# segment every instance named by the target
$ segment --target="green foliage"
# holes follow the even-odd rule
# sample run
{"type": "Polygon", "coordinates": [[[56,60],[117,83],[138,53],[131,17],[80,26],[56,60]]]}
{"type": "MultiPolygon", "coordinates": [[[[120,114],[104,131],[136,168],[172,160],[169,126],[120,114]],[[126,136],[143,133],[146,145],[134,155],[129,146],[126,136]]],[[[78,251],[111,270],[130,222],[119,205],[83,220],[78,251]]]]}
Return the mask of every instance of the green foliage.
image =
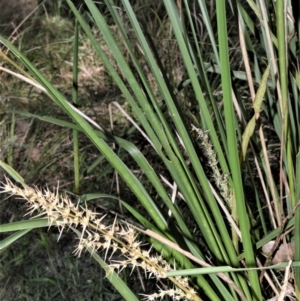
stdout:
{"type": "MultiPolygon", "coordinates": [[[[295,269],[295,292],[283,291],[274,275],[260,280],[259,270],[276,269],[279,276],[286,264],[274,267],[266,259],[266,266],[262,269],[260,265],[262,258],[259,248],[275,238],[277,246],[285,239],[298,245],[300,236],[298,199],[300,191],[296,184],[300,179],[298,151],[299,145],[299,83],[297,59],[299,40],[293,33],[294,25],[285,15],[292,12],[290,4],[285,8],[282,1],[266,1],[258,6],[250,0],[245,7],[235,2],[227,7],[225,0],[216,1],[217,35],[214,35],[213,20],[205,1],[195,1],[195,12],[188,1],[163,0],[164,19],[171,31],[171,38],[176,41],[178,55],[184,71],[180,79],[172,77],[172,65],[166,66],[159,54],[159,47],[148,33],[147,28],[129,1],[123,0],[119,8],[111,0],[104,1],[114,27],[108,24],[107,17],[103,15],[92,0],[85,0],[89,15],[110,51],[110,56],[100,45],[86,19],[71,2],[66,0],[76,19],[73,83],[77,88],[78,76],[78,25],[93,46],[98,57],[131,108],[132,115],[127,117],[133,123],[129,134],[121,138],[100,127],[76,107],[81,96],[73,90],[73,106],[11,42],[0,37],[1,42],[14,54],[16,60],[34,79],[35,85],[68,115],[71,121],[61,120],[52,116],[39,116],[25,112],[14,111],[73,131],[75,182],[76,192],[80,192],[79,138],[82,134],[96,147],[99,153],[125,182],[139,204],[136,208],[129,199],[120,200],[128,215],[138,223],[138,227],[128,224],[141,233],[164,258],[158,260],[171,282],[185,294],[180,297],[189,300],[262,300],[281,293],[300,298],[300,270],[297,263],[300,259],[300,250],[296,250],[293,265],[295,269]],[[132,133],[140,134],[159,164],[152,164],[149,157],[130,140],[132,133]],[[230,26],[233,22],[238,29],[240,50],[231,54],[230,26]],[[127,160],[115,151],[116,145],[129,156],[144,174],[143,180],[133,172],[127,160]],[[208,34],[208,43],[202,46],[195,15],[202,15],[202,24],[208,34]],[[266,138],[275,140],[280,146],[278,152],[269,149],[265,142],[266,138]],[[191,100],[193,110],[185,110],[185,92],[191,100]],[[173,276],[188,276],[189,285],[173,276]],[[274,130],[267,138],[264,125],[274,130]],[[286,235],[281,234],[294,225],[294,231],[286,235]],[[262,289],[268,281],[272,289],[262,289]],[[143,54],[142,61],[138,56],[138,50],[143,54]],[[272,160],[272,151],[279,159],[272,160]],[[242,66],[235,62],[242,61],[242,66]],[[233,16],[229,23],[229,15],[233,16]]],[[[97,232],[92,220],[85,222],[79,219],[81,232],[73,228],[80,238],[78,253],[85,247],[90,251],[94,258],[107,272],[112,271],[111,283],[122,293],[125,300],[139,299],[115,273],[122,266],[103,261],[96,252],[91,242],[84,244],[80,241],[90,238],[89,227],[97,232]]],[[[66,216],[54,217],[43,207],[49,218],[2,225],[1,232],[20,231],[1,241],[0,248],[5,248],[31,229],[56,224],[63,228],[75,224],[74,219],[64,221],[66,216]]],[[[23,179],[2,160],[0,165],[17,181],[25,185],[23,179]]],[[[144,298],[148,300],[179,293],[170,288],[144,298]]],[[[140,246],[136,245],[140,253],[134,257],[129,241],[129,255],[151,264],[151,258],[143,255],[140,246]]],[[[95,197],[88,192],[84,211],[87,216],[89,200],[95,197]]],[[[111,239],[117,244],[126,244],[119,239],[120,231],[111,239]]],[[[3,185],[2,189],[14,195],[13,187],[3,185]]],[[[69,201],[63,201],[60,208],[64,208],[69,201]]]]}

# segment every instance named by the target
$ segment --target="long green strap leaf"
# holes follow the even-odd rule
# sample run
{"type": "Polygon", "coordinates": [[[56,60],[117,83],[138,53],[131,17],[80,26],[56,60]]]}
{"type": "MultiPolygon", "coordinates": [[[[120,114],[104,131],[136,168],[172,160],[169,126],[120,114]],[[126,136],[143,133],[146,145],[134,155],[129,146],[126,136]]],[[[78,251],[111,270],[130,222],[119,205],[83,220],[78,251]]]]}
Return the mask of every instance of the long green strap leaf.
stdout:
{"type": "MultiPolygon", "coordinates": [[[[229,159],[229,163],[233,181],[234,195],[236,202],[237,203],[232,205],[237,208],[237,216],[233,216],[236,220],[239,216],[239,223],[242,235],[242,241],[245,254],[246,263],[248,267],[255,267],[256,263],[250,234],[250,223],[247,213],[243,188],[237,145],[236,130],[236,118],[234,114],[232,98],[232,92],[229,61],[228,54],[227,26],[226,17],[225,1],[223,0],[216,1],[217,15],[220,61],[221,67],[221,77],[224,101],[224,109],[227,137],[228,149],[230,154],[229,159]]],[[[248,288],[244,282],[242,282],[244,292],[249,300],[262,300],[261,288],[258,277],[258,273],[255,271],[249,271],[249,278],[252,294],[250,295],[248,291],[248,288]]]]}
{"type": "Polygon", "coordinates": [[[139,199],[145,208],[147,208],[148,212],[160,229],[167,229],[167,224],[164,218],[155,204],[143,186],[131,171],[124,163],[114,152],[104,140],[99,138],[94,130],[87,122],[66,100],[51,84],[26,58],[16,47],[4,38],[0,36],[0,41],[10,49],[15,55],[35,76],[40,83],[47,91],[53,100],[72,118],[91,141],[106,158],[110,163],[118,172],[134,193],[139,199]]]}
{"type": "MultiPolygon", "coordinates": [[[[24,229],[26,230],[21,230],[16,233],[13,234],[1,241],[0,242],[0,251],[5,249],[7,247],[14,243],[17,240],[29,232],[32,229],[24,229]]],[[[1,231],[1,224],[0,226],[0,233],[1,231]]]]}

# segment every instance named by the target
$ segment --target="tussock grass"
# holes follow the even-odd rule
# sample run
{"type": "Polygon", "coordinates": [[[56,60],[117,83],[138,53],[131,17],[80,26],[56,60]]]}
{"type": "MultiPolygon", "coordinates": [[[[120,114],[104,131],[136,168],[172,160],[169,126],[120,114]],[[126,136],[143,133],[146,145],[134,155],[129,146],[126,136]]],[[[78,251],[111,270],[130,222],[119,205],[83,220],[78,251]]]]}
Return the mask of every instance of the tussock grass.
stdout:
{"type": "MultiPolygon", "coordinates": [[[[285,247],[299,244],[299,202],[300,190],[296,185],[300,176],[300,162],[298,156],[298,68],[296,62],[299,40],[293,33],[292,10],[290,3],[285,8],[282,1],[235,3],[226,7],[225,1],[217,1],[215,9],[211,9],[202,1],[196,1],[194,6],[187,2],[165,1],[157,9],[158,18],[147,27],[147,14],[138,15],[128,1],[122,1],[122,7],[117,7],[105,0],[105,10],[98,9],[91,0],[85,1],[90,18],[78,11],[71,1],[66,0],[82,30],[75,32],[73,52],[55,57],[55,61],[63,63],[45,68],[36,68],[19,50],[2,37],[1,42],[20,60],[18,65],[3,56],[17,70],[27,67],[25,82],[32,84],[58,106],[63,115],[53,116],[57,109],[50,111],[49,116],[12,111],[10,134],[13,138],[17,114],[59,125],[72,134],[74,157],[74,182],[78,193],[87,183],[86,171],[92,170],[98,179],[112,178],[116,184],[116,190],[103,195],[107,181],[91,184],[90,189],[73,203],[68,196],[61,196],[58,191],[31,189],[11,165],[1,163],[6,171],[23,189],[9,181],[1,185],[4,191],[25,198],[29,204],[29,212],[38,211],[36,219],[2,225],[3,232],[21,230],[1,241],[2,246],[11,244],[31,229],[56,225],[61,236],[67,228],[79,236],[76,252],[79,256],[86,248],[107,274],[107,278],[126,300],[138,300],[140,291],[130,287],[121,271],[135,267],[144,270],[158,281],[168,278],[168,284],[153,294],[144,294],[145,300],[153,300],[171,295],[172,300],[251,300],[256,301],[288,298],[292,300],[299,295],[300,271],[297,264],[300,254],[297,248],[281,261],[292,261],[272,267],[260,248],[273,243],[267,256],[277,258],[285,247]],[[109,128],[104,109],[88,108],[86,104],[78,102],[78,92],[84,96],[97,88],[96,73],[108,75],[108,86],[122,95],[122,107],[129,108],[119,120],[121,130],[109,128]],[[102,210],[108,214],[108,198],[116,201],[119,213],[109,220],[96,213],[102,210]],[[239,39],[230,39],[231,28],[239,32],[239,39]],[[88,152],[80,143],[92,144],[95,151],[88,152]],[[86,166],[88,154],[95,154],[92,165],[86,166]],[[265,142],[274,142],[279,146],[275,151],[265,142]],[[144,245],[144,239],[150,242],[152,251],[144,245]],[[167,31],[169,39],[158,40],[167,31]],[[231,17],[236,27],[227,26],[231,17]],[[81,47],[87,49],[84,56],[80,56],[81,47]],[[117,254],[121,260],[109,262],[117,254]],[[137,230],[144,234],[137,241],[137,230]],[[103,120],[97,116],[104,112],[103,120]],[[82,64],[86,56],[88,64],[82,64]],[[202,41],[200,32],[206,36],[202,41]],[[94,27],[89,27],[92,19],[94,27]]],[[[47,55],[58,45],[47,42],[48,49],[44,48],[47,55]]],[[[14,153],[10,150],[7,155],[8,164],[13,162],[14,153]]]]}

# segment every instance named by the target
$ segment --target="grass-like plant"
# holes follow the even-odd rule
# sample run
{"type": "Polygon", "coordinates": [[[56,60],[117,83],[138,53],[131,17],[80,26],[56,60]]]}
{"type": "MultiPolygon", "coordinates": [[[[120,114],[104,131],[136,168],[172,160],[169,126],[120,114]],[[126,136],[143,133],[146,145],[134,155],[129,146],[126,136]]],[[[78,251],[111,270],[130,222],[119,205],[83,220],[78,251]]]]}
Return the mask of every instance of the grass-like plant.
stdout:
{"type": "MultiPolygon", "coordinates": [[[[75,253],[80,255],[84,248],[89,250],[94,258],[107,271],[107,277],[126,300],[163,298],[168,295],[174,300],[252,300],[283,299],[285,295],[299,299],[300,272],[298,262],[300,258],[299,241],[300,212],[297,207],[300,196],[300,189],[296,184],[300,181],[299,148],[299,106],[298,102],[299,74],[297,59],[299,52],[299,30],[293,21],[293,8],[288,1],[248,1],[247,11],[238,1],[227,5],[225,0],[216,1],[217,34],[205,1],[182,1],[164,0],[163,4],[170,27],[170,38],[176,41],[185,73],[181,83],[172,78],[172,64],[164,66],[151,36],[147,35],[147,25],[140,20],[129,2],[125,0],[121,3],[105,0],[105,5],[126,46],[129,56],[125,56],[106,19],[91,0],[85,0],[92,20],[101,33],[112,55],[109,59],[99,45],[86,21],[70,0],[66,0],[79,25],[89,39],[106,69],[131,107],[133,116],[128,116],[133,125],[132,132],[141,134],[160,164],[149,164],[149,158],[130,141],[130,136],[120,138],[98,125],[75,107],[80,99],[74,89],[72,105],[8,40],[0,38],[1,42],[14,54],[29,82],[44,92],[71,118],[69,122],[43,116],[37,118],[74,130],[75,191],[80,192],[80,167],[78,163],[78,133],[83,133],[96,147],[123,180],[139,202],[140,211],[127,200],[121,200],[122,205],[141,226],[136,226],[117,217],[111,226],[90,209],[88,201],[75,204],[67,197],[50,191],[30,188],[14,170],[1,161],[1,166],[24,187],[19,187],[8,180],[2,184],[3,192],[22,197],[29,203],[29,213],[38,212],[34,219],[1,225],[1,232],[18,231],[1,242],[2,249],[32,229],[38,227],[57,226],[61,232],[68,227],[78,234],[79,240],[75,253]],[[142,297],[136,295],[117,274],[126,267],[133,269],[138,266],[157,279],[168,278],[169,287],[142,297]],[[270,260],[281,243],[285,246],[293,240],[296,247],[278,261],[294,261],[270,267],[270,260]],[[231,10],[239,38],[233,59],[228,44],[230,37],[227,18],[231,10]],[[128,153],[146,177],[142,180],[135,175],[124,159],[115,152],[114,145],[128,153]],[[202,17],[201,23],[208,35],[209,43],[202,46],[197,28],[198,14],[202,17]],[[260,248],[276,239],[263,268],[260,248]],[[266,127],[272,128],[269,136],[280,145],[277,150],[270,149],[266,143],[266,127]],[[193,111],[183,109],[184,91],[192,101],[193,111]],[[137,49],[144,55],[144,66],[137,57],[137,49]],[[108,260],[115,252],[121,260],[115,262],[108,260]],[[150,240],[151,248],[145,247],[140,239],[150,240]],[[106,251],[104,260],[97,253],[98,249],[106,251]],[[285,280],[281,280],[283,267],[287,267],[285,280]],[[242,67],[234,61],[236,57],[243,62],[242,67]],[[150,76],[155,83],[156,91],[149,82],[150,76]],[[278,155],[278,159],[272,161],[273,154],[278,155]],[[276,273],[265,271],[272,268],[276,273]]],[[[78,86],[76,51],[78,43],[76,26],[74,50],[74,87],[78,86]]],[[[86,201],[94,196],[86,195],[86,201]]]]}

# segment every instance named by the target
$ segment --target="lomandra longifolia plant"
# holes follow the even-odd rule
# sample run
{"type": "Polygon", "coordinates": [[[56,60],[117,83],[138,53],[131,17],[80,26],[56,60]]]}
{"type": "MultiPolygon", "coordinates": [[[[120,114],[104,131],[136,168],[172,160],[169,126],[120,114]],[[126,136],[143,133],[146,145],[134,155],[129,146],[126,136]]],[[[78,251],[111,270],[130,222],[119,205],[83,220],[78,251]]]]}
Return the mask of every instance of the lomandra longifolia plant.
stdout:
{"type": "Polygon", "coordinates": [[[154,298],[162,298],[165,296],[171,296],[175,300],[193,300],[200,301],[201,299],[190,285],[187,277],[167,277],[166,272],[172,271],[171,265],[163,259],[161,255],[153,255],[151,249],[141,248],[142,242],[138,240],[139,233],[133,226],[128,223],[118,223],[116,218],[113,224],[109,225],[105,224],[105,215],[99,217],[99,213],[96,213],[88,209],[87,205],[83,206],[74,204],[67,195],[61,195],[57,192],[52,192],[48,189],[41,190],[32,188],[27,186],[20,188],[12,183],[8,178],[0,188],[3,192],[15,197],[20,197],[26,201],[29,207],[27,215],[37,213],[36,217],[47,217],[49,226],[57,226],[60,232],[59,239],[65,228],[80,229],[81,234],[76,248],[74,254],[80,256],[83,250],[88,249],[92,252],[105,251],[104,257],[108,264],[110,270],[107,276],[113,271],[119,273],[128,266],[132,271],[137,267],[142,268],[149,277],[153,277],[159,279],[167,278],[173,282],[174,288],[165,290],[161,289],[158,293],[144,296],[144,300],[157,300],[154,298]],[[115,261],[110,260],[114,254],[118,254],[119,260],[115,261]]]}
{"type": "MultiPolygon", "coordinates": [[[[287,242],[295,240],[295,246],[300,246],[300,210],[296,210],[300,195],[299,120],[299,39],[296,27],[298,15],[293,19],[292,1],[204,1],[200,0],[190,1],[162,0],[164,22],[157,23],[167,25],[168,39],[175,42],[178,63],[182,72],[180,78],[175,77],[173,52],[169,64],[162,57],[166,50],[160,51],[161,40],[155,42],[157,32],[150,38],[147,25],[128,0],[117,1],[103,0],[103,10],[99,9],[93,0],[84,0],[90,16],[104,43],[100,45],[85,18],[71,0],[66,0],[77,21],[75,33],[79,26],[93,46],[104,68],[113,80],[132,111],[128,118],[133,126],[121,139],[108,129],[104,129],[78,109],[76,101],[72,105],[12,43],[0,37],[1,41],[19,63],[28,72],[27,81],[42,91],[69,116],[69,120],[37,115],[33,116],[45,122],[50,122],[85,136],[96,148],[96,157],[102,156],[107,165],[122,178],[138,204],[134,207],[128,199],[121,202],[128,212],[138,223],[172,242],[175,247],[151,237],[152,248],[145,249],[144,243],[138,240],[138,229],[132,225],[116,220],[110,225],[105,223],[106,218],[91,211],[85,203],[75,204],[66,196],[46,190],[42,191],[24,186],[20,189],[9,181],[1,185],[4,192],[24,198],[29,203],[29,213],[38,212],[37,216],[46,216],[47,226],[54,225],[62,231],[67,228],[80,232],[75,254],[80,255],[85,248],[94,254],[102,250],[108,263],[108,274],[120,273],[122,269],[139,267],[157,279],[168,278],[175,286],[144,297],[146,301],[170,296],[174,299],[228,301],[260,301],[285,296],[290,283],[295,287],[296,297],[300,299],[300,267],[294,266],[295,277],[282,277],[282,271],[275,265],[276,273],[259,271],[264,264],[269,268],[261,249],[269,241],[283,237],[287,242]],[[234,15],[234,29],[238,28],[239,46],[233,57],[229,44],[228,11],[234,15]],[[272,168],[265,128],[272,129],[271,138],[278,143],[276,166],[272,168]],[[138,177],[122,154],[128,155],[143,177],[138,177]],[[147,144],[147,154],[135,143],[137,135],[147,144]],[[203,42],[198,20],[201,16],[207,40],[203,42]],[[235,63],[237,57],[242,61],[242,70],[235,70],[241,66],[235,63]],[[207,3],[215,3],[215,10],[207,8],[207,3]],[[206,270],[203,266],[208,263],[214,267],[206,270]],[[191,109],[183,109],[186,100],[191,109]],[[117,145],[121,152],[116,152],[112,144],[117,145]],[[126,55],[120,44],[126,45],[126,55]],[[162,255],[154,257],[154,250],[162,255]],[[117,261],[112,260],[117,255],[121,258],[117,261]],[[115,36],[116,27],[120,35],[115,36]],[[294,213],[295,219],[288,220],[294,213]],[[109,49],[109,56],[103,49],[109,49]],[[251,15],[246,11],[251,8],[251,15]]],[[[294,263],[300,261],[300,248],[295,248],[294,263]]],[[[74,55],[79,48],[78,39],[74,39],[74,55]]],[[[124,296],[125,300],[136,301],[136,297],[124,296]]]]}

